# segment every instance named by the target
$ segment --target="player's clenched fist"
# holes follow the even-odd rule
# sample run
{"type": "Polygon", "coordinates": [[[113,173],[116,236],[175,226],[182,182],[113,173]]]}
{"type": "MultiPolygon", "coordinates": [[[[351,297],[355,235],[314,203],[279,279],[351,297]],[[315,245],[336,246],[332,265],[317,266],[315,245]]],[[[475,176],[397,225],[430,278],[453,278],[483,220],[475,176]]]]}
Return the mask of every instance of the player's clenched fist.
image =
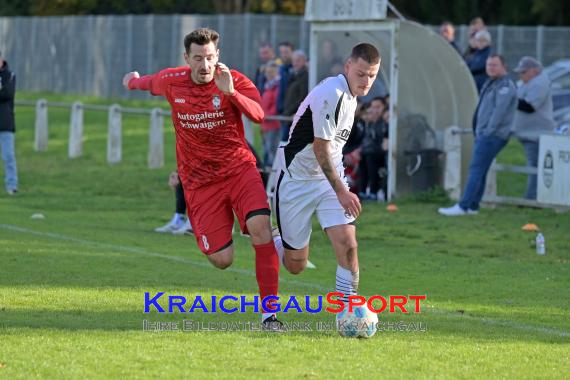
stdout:
{"type": "Polygon", "coordinates": [[[127,89],[129,89],[128,84],[132,78],[139,78],[140,76],[138,72],[137,71],[133,71],[126,74],[125,75],[123,78],[122,82],[123,86],[127,89]]]}
{"type": "Polygon", "coordinates": [[[216,86],[221,90],[224,94],[229,95],[233,94],[234,90],[233,82],[230,70],[224,63],[218,62],[215,68],[214,78],[216,86]]]}

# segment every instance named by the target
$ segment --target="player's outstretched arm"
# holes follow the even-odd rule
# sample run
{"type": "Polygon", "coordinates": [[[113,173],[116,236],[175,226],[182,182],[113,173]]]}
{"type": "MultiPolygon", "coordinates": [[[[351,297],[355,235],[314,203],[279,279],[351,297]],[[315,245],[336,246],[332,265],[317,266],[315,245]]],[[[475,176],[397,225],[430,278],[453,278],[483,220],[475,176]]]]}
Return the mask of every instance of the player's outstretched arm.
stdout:
{"type": "Polygon", "coordinates": [[[356,218],[361,213],[361,205],[357,195],[349,191],[338,174],[332,160],[330,152],[330,141],[325,139],[315,138],[313,144],[313,149],[317,160],[323,172],[334,190],[341,205],[345,210],[349,214],[356,218]]]}
{"type": "Polygon", "coordinates": [[[234,81],[231,73],[229,69],[225,64],[218,62],[215,73],[214,78],[216,85],[247,118],[255,122],[261,122],[264,117],[264,112],[260,104],[262,102],[258,91],[254,84],[247,78],[243,76],[236,77],[235,88],[234,87],[234,81]]]}
{"type": "Polygon", "coordinates": [[[165,88],[168,78],[168,69],[159,72],[151,75],[145,75],[141,77],[139,73],[135,71],[127,73],[123,78],[122,82],[124,87],[129,90],[133,90],[135,89],[145,91],[149,91],[153,95],[164,95],[165,88]]]}

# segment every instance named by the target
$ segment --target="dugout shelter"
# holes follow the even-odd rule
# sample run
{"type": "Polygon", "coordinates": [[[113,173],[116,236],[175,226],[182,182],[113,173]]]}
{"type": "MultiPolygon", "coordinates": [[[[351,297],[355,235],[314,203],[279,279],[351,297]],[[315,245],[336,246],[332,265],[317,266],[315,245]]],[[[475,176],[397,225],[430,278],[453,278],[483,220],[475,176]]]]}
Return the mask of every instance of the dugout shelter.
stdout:
{"type": "MultiPolygon", "coordinates": [[[[331,76],[335,69],[332,64],[338,64],[339,59],[345,60],[353,46],[361,42],[368,42],[378,47],[382,58],[379,83],[373,87],[369,96],[390,94],[390,104],[388,172],[388,199],[408,194],[413,190],[413,177],[410,173],[410,166],[415,166],[408,151],[414,148],[414,136],[427,126],[434,132],[422,148],[444,149],[444,130],[455,125],[465,131],[472,127],[472,119],[478,99],[478,94],[470,72],[461,57],[447,41],[431,30],[414,22],[386,17],[388,4],[386,0],[309,0],[306,5],[305,18],[310,24],[310,43],[309,86],[314,87],[322,78],[323,66],[331,66],[331,76]]],[[[460,188],[464,188],[472,146],[472,135],[465,133],[460,135],[461,154],[456,156],[461,169],[460,188]]],[[[437,185],[444,186],[445,154],[440,154],[437,175],[433,179],[437,185]]]]}

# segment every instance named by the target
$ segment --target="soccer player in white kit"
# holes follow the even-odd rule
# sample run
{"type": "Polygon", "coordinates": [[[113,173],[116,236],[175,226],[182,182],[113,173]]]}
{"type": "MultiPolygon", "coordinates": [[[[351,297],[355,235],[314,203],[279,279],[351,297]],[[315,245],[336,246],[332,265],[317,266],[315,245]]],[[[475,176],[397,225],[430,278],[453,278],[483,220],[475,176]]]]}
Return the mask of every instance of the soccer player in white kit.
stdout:
{"type": "Polygon", "coordinates": [[[345,63],[345,73],[322,81],[305,98],[295,115],[287,144],[278,150],[279,163],[274,198],[274,208],[280,234],[274,238],[281,263],[290,273],[297,274],[304,270],[308,262],[310,234],[312,230],[311,217],[315,213],[323,229],[332,243],[337,259],[336,290],[344,294],[342,301],[348,302],[348,296],[356,294],[359,281],[359,272],[355,220],[361,212],[361,205],[357,195],[349,191],[342,161],[342,149],[348,138],[352,129],[358,96],[367,95],[379,71],[381,58],[377,49],[369,43],[361,43],[353,47],[351,55],[345,63]]]}

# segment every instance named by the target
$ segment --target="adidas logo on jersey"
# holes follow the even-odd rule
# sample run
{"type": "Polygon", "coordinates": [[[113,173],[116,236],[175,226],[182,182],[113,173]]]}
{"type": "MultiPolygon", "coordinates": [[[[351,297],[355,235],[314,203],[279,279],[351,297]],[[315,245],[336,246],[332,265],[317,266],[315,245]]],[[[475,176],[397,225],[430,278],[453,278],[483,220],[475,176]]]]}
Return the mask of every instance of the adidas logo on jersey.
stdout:
{"type": "Polygon", "coordinates": [[[176,103],[185,103],[185,99],[181,98],[175,98],[174,101],[176,103]]]}

